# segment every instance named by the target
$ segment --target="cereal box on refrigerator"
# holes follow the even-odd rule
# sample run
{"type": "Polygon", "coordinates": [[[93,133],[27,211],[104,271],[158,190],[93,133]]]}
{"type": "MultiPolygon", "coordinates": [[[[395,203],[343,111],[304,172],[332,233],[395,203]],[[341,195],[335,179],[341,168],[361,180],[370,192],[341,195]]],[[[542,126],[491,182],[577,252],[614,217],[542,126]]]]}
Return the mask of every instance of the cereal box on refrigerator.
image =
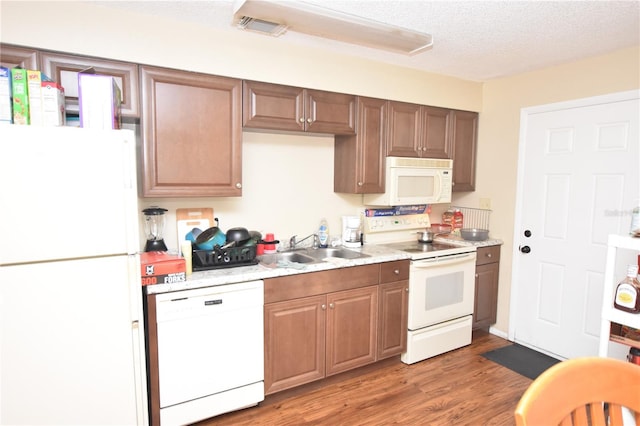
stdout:
{"type": "Polygon", "coordinates": [[[0,123],[12,123],[12,111],[11,88],[11,77],[9,68],[4,67],[0,67],[0,123]]]}
{"type": "Polygon", "coordinates": [[[78,86],[79,108],[80,127],[104,129],[121,129],[121,92],[114,78],[110,76],[82,72],[78,74],[78,86]]]}
{"type": "Polygon", "coordinates": [[[28,86],[29,110],[29,124],[39,126],[43,126],[42,94],[42,82],[43,80],[41,72],[36,70],[26,70],[28,86]]]}
{"type": "Polygon", "coordinates": [[[50,81],[42,81],[42,88],[43,120],[43,126],[64,126],[66,121],[65,106],[65,96],[64,89],[60,84],[50,81]]]}
{"type": "Polygon", "coordinates": [[[27,77],[27,70],[18,67],[11,69],[12,94],[13,124],[27,125],[30,124],[29,109],[28,84],[27,77]]]}

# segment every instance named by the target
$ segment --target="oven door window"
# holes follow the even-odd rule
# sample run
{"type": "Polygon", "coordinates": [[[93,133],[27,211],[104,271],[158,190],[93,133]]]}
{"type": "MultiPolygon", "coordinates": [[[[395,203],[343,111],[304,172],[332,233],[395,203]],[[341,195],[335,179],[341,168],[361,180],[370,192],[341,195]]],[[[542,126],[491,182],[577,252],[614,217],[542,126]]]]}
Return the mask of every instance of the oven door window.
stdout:
{"type": "Polygon", "coordinates": [[[409,311],[409,329],[414,330],[473,314],[473,306],[475,283],[475,253],[463,261],[457,260],[437,262],[432,263],[427,260],[414,262],[411,269],[410,276],[409,311]]]}
{"type": "Polygon", "coordinates": [[[463,302],[464,298],[464,271],[459,271],[447,275],[437,276],[427,279],[425,284],[426,288],[424,300],[424,309],[428,311],[458,304],[463,302]]]}

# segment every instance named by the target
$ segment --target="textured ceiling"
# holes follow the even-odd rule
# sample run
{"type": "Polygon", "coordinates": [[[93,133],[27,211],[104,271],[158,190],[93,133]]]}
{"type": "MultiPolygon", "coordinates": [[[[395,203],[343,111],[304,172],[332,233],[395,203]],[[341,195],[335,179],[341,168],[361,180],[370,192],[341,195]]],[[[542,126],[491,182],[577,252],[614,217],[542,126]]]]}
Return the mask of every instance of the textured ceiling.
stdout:
{"type": "MultiPolygon", "coordinates": [[[[289,43],[302,44],[399,65],[476,81],[483,81],[516,74],[589,57],[640,44],[640,1],[481,1],[383,0],[306,0],[327,8],[370,19],[431,34],[435,40],[433,48],[412,57],[318,38],[289,31],[277,39],[285,45],[289,43]]],[[[232,26],[234,0],[213,0],[209,1],[137,1],[93,2],[103,6],[121,8],[141,13],[195,23],[225,31],[239,31],[232,26]]],[[[246,33],[253,37],[269,37],[264,35],[246,33]]]]}

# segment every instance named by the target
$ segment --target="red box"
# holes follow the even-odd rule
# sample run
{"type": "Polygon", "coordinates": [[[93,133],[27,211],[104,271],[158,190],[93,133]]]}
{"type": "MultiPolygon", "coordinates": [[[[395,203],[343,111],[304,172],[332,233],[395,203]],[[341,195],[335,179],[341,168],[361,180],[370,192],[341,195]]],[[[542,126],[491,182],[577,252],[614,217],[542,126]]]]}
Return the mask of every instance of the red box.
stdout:
{"type": "Polygon", "coordinates": [[[182,282],[186,281],[186,263],[183,257],[175,255],[171,255],[165,252],[145,252],[140,254],[141,264],[141,269],[142,285],[164,284],[171,283],[182,282]]]}

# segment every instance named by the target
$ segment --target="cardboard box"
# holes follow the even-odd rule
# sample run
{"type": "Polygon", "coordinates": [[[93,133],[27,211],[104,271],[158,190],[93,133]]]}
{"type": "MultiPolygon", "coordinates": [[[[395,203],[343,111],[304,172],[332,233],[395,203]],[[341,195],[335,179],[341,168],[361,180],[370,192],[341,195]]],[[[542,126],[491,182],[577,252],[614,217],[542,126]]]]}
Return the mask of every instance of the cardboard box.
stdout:
{"type": "Polygon", "coordinates": [[[88,72],[82,72],[78,74],[78,86],[79,108],[80,127],[88,128],[107,129],[121,129],[121,92],[114,78],[110,76],[92,74],[88,72]]]}
{"type": "Polygon", "coordinates": [[[43,120],[43,126],[65,126],[65,96],[64,89],[60,84],[50,81],[42,81],[42,98],[43,120]]]}
{"type": "Polygon", "coordinates": [[[147,285],[173,283],[186,281],[186,263],[184,258],[179,256],[169,254],[165,252],[145,252],[140,254],[141,262],[141,269],[142,285],[147,285]]]}
{"type": "Polygon", "coordinates": [[[42,76],[40,71],[34,70],[26,70],[27,76],[29,107],[29,125],[42,126],[43,124],[42,94],[42,76]]]}
{"type": "Polygon", "coordinates": [[[11,73],[9,68],[4,67],[0,67],[0,123],[12,123],[12,110],[11,87],[11,73]]]}
{"type": "Polygon", "coordinates": [[[14,68],[11,70],[12,94],[13,124],[27,125],[30,124],[28,88],[27,70],[20,68],[14,68]]]}

